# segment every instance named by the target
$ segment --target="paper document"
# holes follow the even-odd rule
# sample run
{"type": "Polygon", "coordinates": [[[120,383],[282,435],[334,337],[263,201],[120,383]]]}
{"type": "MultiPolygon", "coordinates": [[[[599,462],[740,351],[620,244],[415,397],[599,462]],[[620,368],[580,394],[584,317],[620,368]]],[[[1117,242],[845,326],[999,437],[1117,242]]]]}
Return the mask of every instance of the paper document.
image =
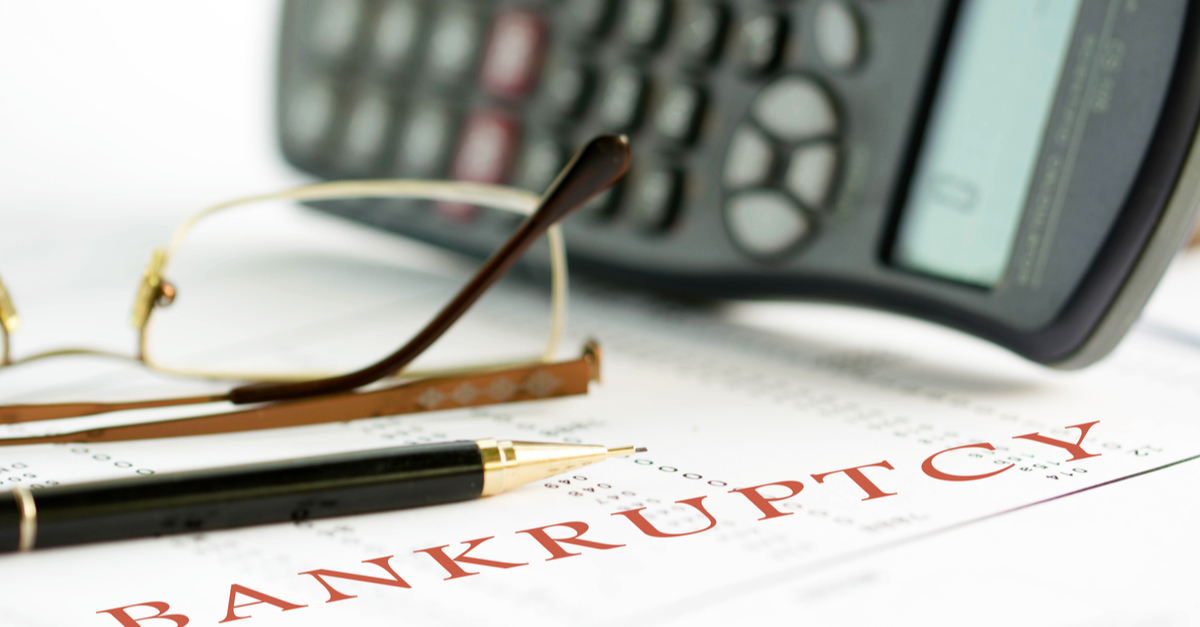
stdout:
{"type": "MultiPolygon", "coordinates": [[[[168,626],[229,623],[292,626],[341,624],[480,625],[708,624],[709,620],[820,615],[827,594],[781,593],[798,582],[860,598],[865,616],[888,617],[887,608],[867,608],[876,592],[852,571],[826,581],[824,574],[899,545],[937,549],[942,531],[1200,455],[1200,350],[1158,334],[1136,330],[1108,361],[1079,374],[1049,371],[952,332],[880,314],[832,306],[732,305],[718,311],[697,311],[588,287],[573,294],[569,348],[591,335],[604,346],[603,380],[585,397],[182,440],[0,448],[0,482],[50,485],[414,443],[484,438],[647,446],[648,453],[611,460],[491,498],[422,509],[68,548],[0,557],[0,625],[168,626]]],[[[13,402],[70,388],[71,380],[48,385],[50,366],[23,379],[0,372],[0,401],[13,402]]],[[[77,381],[84,390],[137,394],[113,374],[77,381]]],[[[530,333],[511,318],[512,333],[530,333]]],[[[1,434],[29,433],[10,425],[1,434]]]]}

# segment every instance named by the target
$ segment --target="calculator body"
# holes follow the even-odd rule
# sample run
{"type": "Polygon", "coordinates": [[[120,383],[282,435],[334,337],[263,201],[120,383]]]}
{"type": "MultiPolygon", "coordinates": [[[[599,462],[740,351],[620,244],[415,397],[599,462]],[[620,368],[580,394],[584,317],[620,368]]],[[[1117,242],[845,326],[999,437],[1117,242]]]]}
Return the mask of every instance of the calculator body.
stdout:
{"type": "MultiPolygon", "coordinates": [[[[534,0],[289,0],[284,9],[279,68],[278,131],[283,154],[294,166],[323,178],[453,178],[543,190],[574,149],[599,132],[627,133],[634,151],[628,177],[567,220],[565,231],[573,270],[656,291],[712,297],[812,298],[872,306],[949,325],[998,343],[1034,361],[1065,368],[1083,367],[1108,354],[1131,325],[1195,220],[1200,186],[1200,159],[1192,150],[1200,105],[1200,10],[1184,0],[1061,0],[796,1],[534,0]]],[[[327,211],[477,256],[493,251],[514,226],[508,219],[459,206],[430,206],[420,212],[395,212],[382,201],[323,206],[327,211]]]]}

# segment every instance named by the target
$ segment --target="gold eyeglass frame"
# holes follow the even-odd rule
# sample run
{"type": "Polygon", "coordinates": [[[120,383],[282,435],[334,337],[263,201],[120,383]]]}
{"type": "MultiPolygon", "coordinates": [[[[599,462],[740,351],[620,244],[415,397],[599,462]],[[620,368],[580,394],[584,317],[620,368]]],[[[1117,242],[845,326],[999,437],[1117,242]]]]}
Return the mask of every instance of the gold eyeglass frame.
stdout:
{"type": "Polygon", "coordinates": [[[9,367],[55,356],[96,355],[136,360],[155,371],[178,375],[254,381],[220,394],[111,403],[81,402],[0,406],[0,425],[86,416],[119,411],[225,402],[250,408],[236,411],[31,437],[0,438],[0,446],[57,442],[102,442],[256,430],[580,394],[586,394],[589,381],[599,380],[600,346],[589,340],[578,359],[553,363],[565,324],[567,279],[565,247],[558,222],[623,176],[629,166],[629,144],[625,136],[597,136],[575,155],[542,196],[500,186],[461,182],[401,180],[329,182],[224,202],[197,213],[177,229],[168,247],[155,249],[141,279],[130,322],[138,333],[137,355],[131,356],[90,349],[63,349],[35,354],[15,361],[10,359],[8,336],[20,322],[4,284],[0,282],[0,331],[4,336],[3,366],[9,367]],[[162,367],[147,355],[147,338],[154,309],[171,305],[177,291],[166,277],[168,263],[190,228],[209,215],[252,203],[280,199],[308,201],[365,198],[406,198],[478,205],[526,215],[526,219],[475,275],[426,326],[392,354],[361,369],[342,374],[314,373],[312,377],[246,377],[244,373],[191,372],[162,367]],[[543,234],[548,237],[551,262],[551,323],[548,341],[541,355],[527,361],[470,365],[461,368],[417,371],[405,368],[449,329],[543,234]],[[361,387],[391,381],[364,392],[361,387]],[[402,373],[406,380],[394,382],[402,373]]]}

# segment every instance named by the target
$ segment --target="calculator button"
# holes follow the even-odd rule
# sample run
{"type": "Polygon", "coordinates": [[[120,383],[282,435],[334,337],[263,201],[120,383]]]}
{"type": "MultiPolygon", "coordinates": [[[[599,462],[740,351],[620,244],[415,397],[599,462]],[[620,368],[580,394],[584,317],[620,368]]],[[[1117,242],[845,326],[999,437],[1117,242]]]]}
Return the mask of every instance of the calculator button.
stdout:
{"type": "Polygon", "coordinates": [[[736,195],[725,204],[725,219],[731,238],[744,251],[755,257],[765,258],[776,257],[792,248],[804,239],[810,232],[809,221],[798,206],[783,194],[772,191],[752,191],[736,195]]]}
{"type": "Polygon", "coordinates": [[[346,61],[353,53],[365,16],[365,7],[362,0],[319,0],[313,14],[312,49],[323,61],[336,63],[346,61]]]}
{"type": "Polygon", "coordinates": [[[831,142],[822,142],[803,146],[794,151],[785,178],[785,185],[800,201],[812,208],[824,207],[828,202],[838,162],[837,150],[831,142]]]}
{"type": "Polygon", "coordinates": [[[767,12],[756,13],[742,23],[736,35],[734,53],[738,64],[746,71],[752,73],[762,73],[771,69],[779,59],[786,33],[786,23],[781,16],[767,12]]]}
{"type": "Polygon", "coordinates": [[[444,103],[430,102],[418,108],[407,122],[400,136],[400,142],[397,148],[397,171],[403,176],[414,178],[443,178],[453,142],[455,130],[458,126],[458,119],[444,103]]]}
{"type": "Polygon", "coordinates": [[[736,189],[764,183],[771,174],[776,158],[774,150],[768,140],[758,131],[748,124],[742,124],[734,132],[727,155],[723,177],[725,186],[736,189]]]}
{"type": "Polygon", "coordinates": [[[704,108],[704,96],[699,88],[686,84],[678,84],[668,90],[660,105],[655,118],[655,127],[660,135],[677,143],[683,144],[691,142],[697,131],[704,108]]]}
{"type": "Polygon", "coordinates": [[[837,130],[838,121],[833,102],[826,90],[810,79],[799,76],[790,76],[776,80],[757,96],[752,106],[753,114],[763,127],[778,138],[785,141],[797,141],[834,134],[837,130]]]}
{"type": "Polygon", "coordinates": [[[481,71],[481,83],[485,90],[495,96],[512,99],[520,98],[529,93],[535,82],[541,66],[543,45],[545,40],[545,29],[541,16],[533,11],[518,9],[509,9],[495,16],[481,71]]]}
{"type": "Polygon", "coordinates": [[[862,35],[859,22],[853,11],[846,3],[839,0],[824,0],[817,8],[815,18],[815,42],[817,51],[822,60],[831,67],[842,70],[850,68],[856,64],[861,54],[862,42],[862,35]]]}
{"type": "Polygon", "coordinates": [[[681,187],[681,178],[679,173],[671,170],[659,169],[647,171],[639,178],[634,191],[632,214],[635,221],[642,226],[654,230],[664,230],[669,227],[675,218],[681,187]]]}
{"type": "Polygon", "coordinates": [[[692,3],[689,7],[679,38],[679,46],[690,59],[699,63],[709,63],[715,60],[721,49],[728,20],[728,10],[724,5],[715,3],[692,3]]]}
{"type": "Polygon", "coordinates": [[[623,183],[619,181],[591,199],[579,210],[579,215],[585,215],[604,220],[608,220],[614,217],[619,206],[619,200],[623,187],[623,183]]]}
{"type": "Polygon", "coordinates": [[[575,33],[591,37],[599,37],[606,31],[611,22],[613,11],[613,0],[567,0],[562,9],[567,28],[575,33]]]}
{"type": "Polygon", "coordinates": [[[410,65],[416,55],[421,32],[421,10],[416,0],[391,0],[382,6],[377,22],[372,52],[373,62],[380,68],[388,72],[398,72],[410,65]]]}
{"type": "Polygon", "coordinates": [[[478,52],[482,28],[478,18],[469,5],[463,2],[442,3],[442,8],[434,20],[431,31],[429,47],[426,54],[431,75],[441,82],[450,83],[464,80],[473,68],[478,52]]]}
{"type": "MultiPolygon", "coordinates": [[[[479,111],[471,114],[465,122],[451,172],[452,179],[489,184],[499,184],[505,181],[517,147],[519,131],[516,121],[501,112],[479,111]]],[[[475,217],[477,210],[476,206],[454,203],[438,203],[438,214],[457,222],[467,222],[475,217]]]]}
{"type": "Polygon", "coordinates": [[[549,138],[541,138],[526,143],[516,167],[516,171],[513,180],[515,186],[537,193],[541,193],[545,191],[565,164],[566,156],[566,150],[556,141],[549,138]]]}
{"type": "Polygon", "coordinates": [[[573,118],[580,115],[586,103],[594,81],[593,71],[582,65],[568,62],[561,62],[554,65],[543,80],[543,96],[549,108],[558,116],[564,118],[573,118]]]}
{"type": "Polygon", "coordinates": [[[644,48],[651,48],[660,44],[666,33],[666,29],[670,16],[670,5],[668,0],[630,0],[626,6],[621,25],[621,33],[624,40],[631,45],[644,48]]]}
{"type": "Polygon", "coordinates": [[[283,130],[289,147],[304,158],[316,158],[331,136],[335,123],[337,112],[337,95],[330,81],[311,79],[301,83],[292,90],[286,101],[286,107],[283,117],[283,130]]]}
{"type": "Polygon", "coordinates": [[[387,142],[391,134],[392,112],[392,105],[384,94],[376,92],[369,92],[356,100],[350,110],[342,143],[342,150],[339,162],[339,169],[348,174],[356,176],[369,176],[376,173],[380,165],[387,142]]]}
{"type": "Polygon", "coordinates": [[[614,68],[610,73],[600,103],[600,120],[605,129],[614,132],[630,131],[639,123],[645,103],[648,83],[644,75],[634,67],[626,65],[614,68]]]}

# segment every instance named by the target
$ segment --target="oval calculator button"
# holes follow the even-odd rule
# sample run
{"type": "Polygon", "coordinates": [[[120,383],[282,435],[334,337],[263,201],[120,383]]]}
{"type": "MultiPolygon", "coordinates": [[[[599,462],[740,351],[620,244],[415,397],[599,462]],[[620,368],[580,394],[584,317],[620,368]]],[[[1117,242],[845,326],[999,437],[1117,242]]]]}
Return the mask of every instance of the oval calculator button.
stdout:
{"type": "Polygon", "coordinates": [[[810,231],[809,221],[795,203],[781,193],[770,191],[752,191],[735,196],[725,205],[725,219],[730,234],[735,243],[746,252],[757,257],[773,257],[785,252],[803,240],[810,231]]]}
{"type": "Polygon", "coordinates": [[[775,153],[769,141],[758,131],[748,124],[743,124],[735,130],[726,158],[723,180],[726,187],[736,189],[760,184],[766,181],[774,167],[775,153]]]}
{"type": "Polygon", "coordinates": [[[560,61],[553,66],[543,81],[542,89],[544,100],[554,114],[564,118],[573,118],[581,113],[589,97],[593,82],[593,72],[584,66],[573,63],[560,61]]]}
{"type": "Polygon", "coordinates": [[[776,80],[757,96],[752,107],[754,117],[770,132],[783,141],[797,141],[834,134],[838,127],[838,120],[832,99],[824,89],[811,79],[798,76],[790,76],[776,80]]]}
{"type": "Polygon", "coordinates": [[[675,219],[681,188],[681,177],[679,173],[668,169],[658,169],[648,171],[638,179],[634,193],[632,212],[634,220],[647,229],[653,231],[660,231],[668,229],[675,219]]]}
{"type": "Polygon", "coordinates": [[[345,61],[353,53],[364,19],[365,9],[362,0],[323,0],[317,4],[313,21],[312,48],[323,60],[335,63],[345,61]]]}
{"type": "Polygon", "coordinates": [[[679,46],[693,61],[701,63],[711,63],[719,54],[728,19],[728,9],[719,3],[689,3],[688,11],[679,36],[679,46]]]}
{"type": "Polygon", "coordinates": [[[335,126],[337,111],[337,95],[332,85],[327,81],[311,79],[290,90],[283,116],[283,127],[286,142],[290,149],[307,159],[317,157],[329,139],[335,126]]]}
{"type": "Polygon", "coordinates": [[[816,48],[822,60],[828,65],[836,69],[848,69],[856,64],[860,57],[862,45],[862,35],[859,22],[852,9],[840,0],[825,0],[817,7],[815,19],[815,38],[816,48]]]}
{"type": "Polygon", "coordinates": [[[597,37],[603,34],[609,25],[613,10],[613,0],[567,0],[562,12],[569,29],[579,34],[591,37],[597,37]]]}
{"type": "Polygon", "coordinates": [[[831,142],[821,142],[803,146],[794,151],[785,178],[785,185],[802,202],[812,208],[824,207],[828,202],[838,162],[837,150],[831,142]]]}
{"type": "Polygon", "coordinates": [[[609,75],[600,104],[600,121],[604,128],[613,132],[631,131],[640,122],[643,108],[645,104],[648,82],[645,76],[633,66],[625,65],[614,68],[609,75]]]}
{"type": "Polygon", "coordinates": [[[534,11],[522,9],[507,9],[494,16],[490,35],[485,51],[479,80],[486,91],[500,98],[518,99],[528,94],[535,82],[542,63],[543,48],[546,32],[541,16],[534,11]]]}
{"type": "Polygon", "coordinates": [[[431,75],[441,82],[446,83],[463,80],[474,67],[482,38],[482,26],[471,5],[464,2],[442,3],[442,9],[433,23],[430,33],[430,41],[426,54],[431,75]]]}
{"type": "Polygon", "coordinates": [[[660,135],[679,144],[686,144],[694,139],[703,115],[705,100],[703,92],[698,88],[688,84],[682,83],[673,86],[668,90],[661,103],[655,117],[655,127],[660,135]]]}
{"type": "Polygon", "coordinates": [[[768,12],[753,13],[737,30],[734,48],[734,55],[740,67],[747,72],[754,74],[763,73],[771,69],[779,59],[786,33],[786,23],[781,16],[768,12]]]}
{"type": "Polygon", "coordinates": [[[668,0],[632,0],[626,5],[621,27],[621,33],[626,42],[634,46],[645,48],[651,48],[657,46],[662,40],[665,34],[670,15],[670,5],[668,0]]]}
{"type": "Polygon", "coordinates": [[[377,92],[368,92],[355,101],[348,116],[338,168],[349,175],[362,177],[376,174],[391,132],[393,114],[391,104],[384,94],[377,92]]]}
{"type": "Polygon", "coordinates": [[[406,68],[416,57],[421,33],[421,9],[416,0],[391,0],[382,7],[376,25],[373,52],[373,61],[379,67],[388,72],[398,72],[406,68]]]}

